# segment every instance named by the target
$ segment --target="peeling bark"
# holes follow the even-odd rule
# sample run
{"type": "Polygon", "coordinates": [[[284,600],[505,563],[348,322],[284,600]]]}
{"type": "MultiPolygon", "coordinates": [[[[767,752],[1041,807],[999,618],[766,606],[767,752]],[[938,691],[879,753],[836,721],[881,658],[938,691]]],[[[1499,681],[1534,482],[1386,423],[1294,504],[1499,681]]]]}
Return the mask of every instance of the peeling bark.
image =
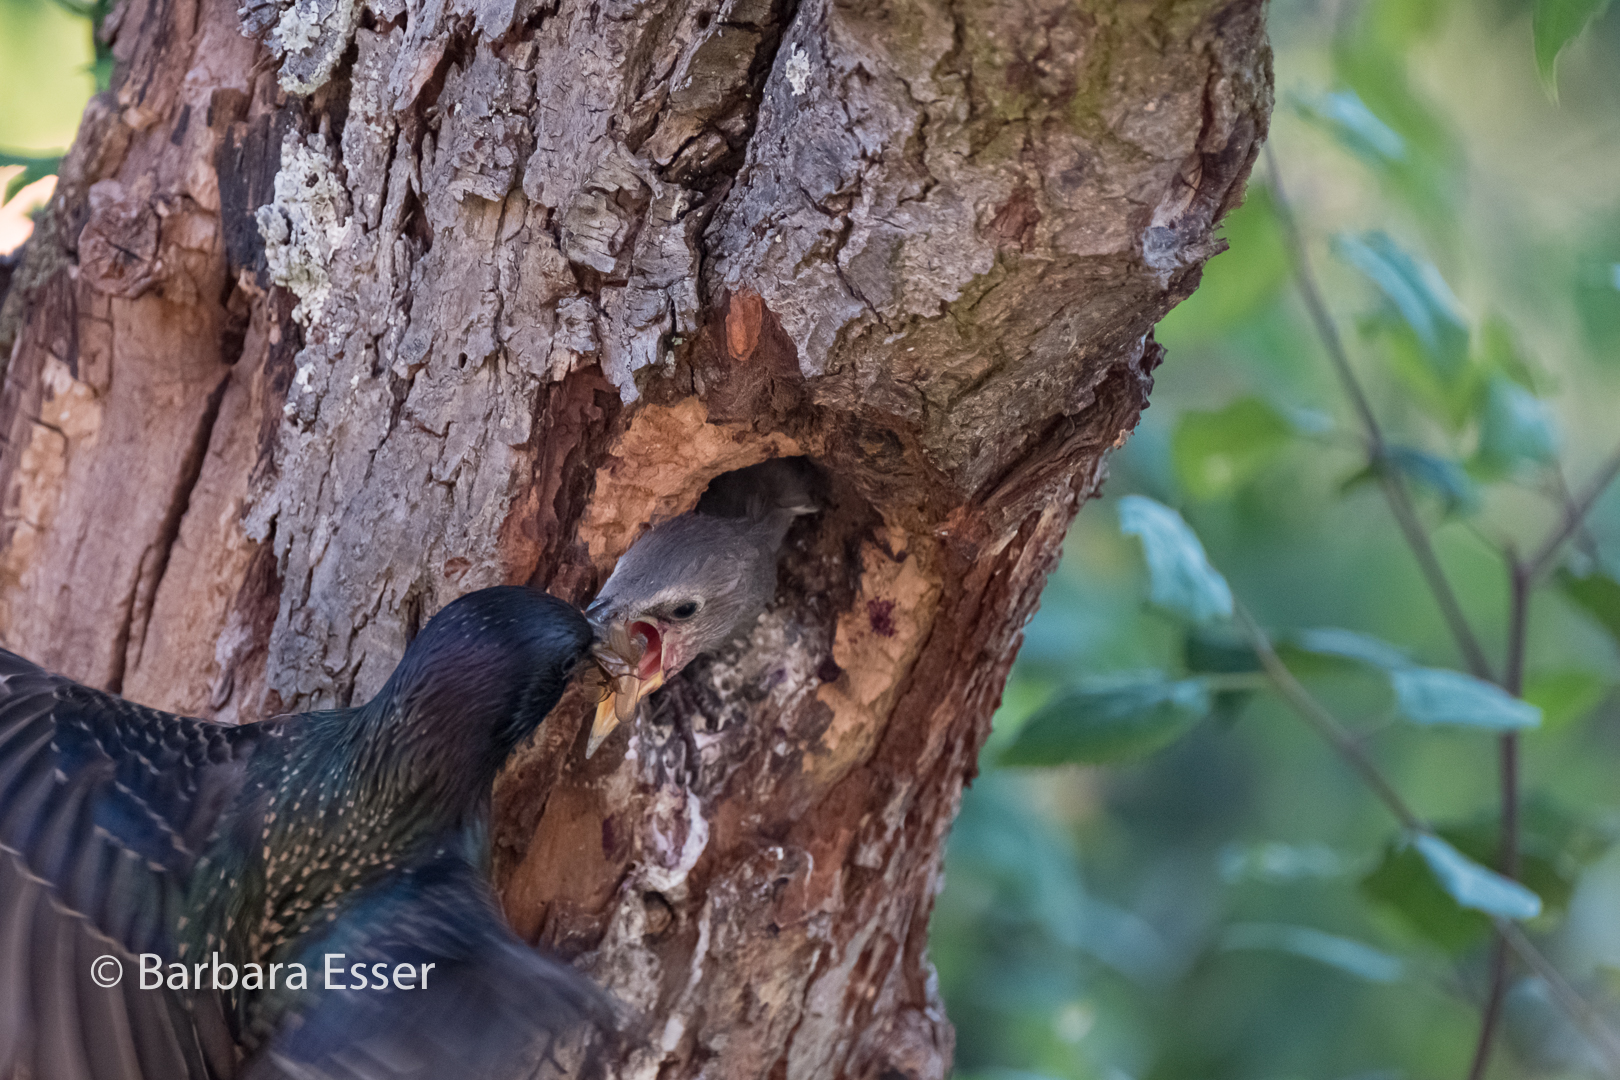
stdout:
{"type": "Polygon", "coordinates": [[[1150,327],[1194,287],[1263,138],[1272,96],[1259,0],[1058,3],[1053,0],[648,0],[571,6],[524,0],[271,0],[246,7],[126,0],[104,27],[120,63],[114,89],[92,102],[54,198],[0,308],[0,638],[46,665],[160,707],[236,721],[369,696],[426,616],[465,590],[525,580],[583,602],[646,523],[689,510],[715,475],[777,455],[808,455],[825,473],[827,509],[793,527],[774,603],[746,641],[691,665],[589,763],[581,755],[586,703],[566,701],[497,787],[496,865],[514,927],[572,956],[649,1020],[614,1070],[621,1077],[930,1077],[948,1074],[952,1040],[925,954],[943,842],[1027,620],[1071,518],[1144,408],[1159,353],[1150,327]]]}

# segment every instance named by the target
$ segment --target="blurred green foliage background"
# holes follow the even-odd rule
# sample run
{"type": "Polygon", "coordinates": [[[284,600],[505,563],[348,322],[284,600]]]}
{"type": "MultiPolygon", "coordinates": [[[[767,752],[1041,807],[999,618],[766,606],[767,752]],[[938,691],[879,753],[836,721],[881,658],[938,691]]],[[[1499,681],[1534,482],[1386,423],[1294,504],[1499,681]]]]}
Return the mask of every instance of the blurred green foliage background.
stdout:
{"type": "MultiPolygon", "coordinates": [[[[1123,673],[1251,670],[1253,657],[1228,621],[1194,626],[1150,604],[1141,542],[1120,530],[1119,497],[1139,493],[1180,510],[1239,599],[1274,635],[1327,626],[1373,634],[1426,665],[1464,669],[1463,660],[1368,467],[1359,424],[1296,290],[1290,252],[1262,162],[1200,289],[1157,328],[1168,355],[1141,426],[1113,463],[1105,497],[1083,509],[1025,644],[953,835],[930,947],[958,1037],[958,1075],[985,1080],[1248,1080],[1467,1077],[1488,984],[1489,922],[1450,900],[1413,850],[1399,851],[1400,826],[1333,750],[1269,692],[1217,694],[1208,716],[1138,710],[1143,746],[1122,753],[1107,699],[1065,693],[1123,673]],[[1072,764],[1015,767],[1009,761],[1066,756],[1050,744],[1067,730],[1072,764]]],[[[1509,611],[1504,547],[1528,552],[1559,523],[1565,486],[1579,489],[1620,445],[1620,17],[1583,6],[1552,80],[1538,72],[1534,2],[1509,0],[1273,0],[1277,101],[1270,143],[1326,301],[1463,607],[1500,673],[1509,611]]],[[[1613,1026],[1620,1009],[1620,727],[1620,591],[1583,607],[1552,577],[1531,602],[1525,689],[1544,717],[1523,739],[1524,873],[1545,904],[1529,935],[1613,1026]]],[[[1488,732],[1402,723],[1384,672],[1285,651],[1298,676],[1346,723],[1409,803],[1462,851],[1490,863],[1498,845],[1498,740],[1488,732]]],[[[1492,1078],[1612,1075],[1542,981],[1513,967],[1492,1078]]],[[[1609,491],[1560,561],[1595,582],[1620,569],[1620,493],[1609,491]]]]}
{"type": "MultiPolygon", "coordinates": [[[[1223,231],[1232,249],[1211,262],[1201,288],[1157,329],[1169,355],[1140,428],[1114,460],[1106,497],[1084,508],[1026,639],[977,780],[964,799],[933,924],[932,953],[958,1037],[958,1075],[973,1080],[1361,1080],[1467,1076],[1488,983],[1490,923],[1451,899],[1354,771],[1262,685],[1249,648],[1228,618],[1190,619],[1151,603],[1142,541],[1120,530],[1119,498],[1139,494],[1180,511],[1237,597],[1282,642],[1310,627],[1372,634],[1435,669],[1466,666],[1375,479],[1354,413],[1300,301],[1278,201],[1262,166],[1223,231]],[[1117,688],[1222,672],[1191,696],[1121,697],[1117,688]]],[[[1272,0],[1278,99],[1271,144],[1332,316],[1393,447],[1385,466],[1400,473],[1492,664],[1501,669],[1508,630],[1507,551],[1531,551],[1620,442],[1620,22],[1600,0],[1272,0]]],[[[1543,901],[1529,936],[1612,1026],[1620,1026],[1620,654],[1620,493],[1601,499],[1531,603],[1524,695],[1541,713],[1523,739],[1523,875],[1543,901]]],[[[1283,655],[1308,687],[1343,720],[1409,803],[1463,853],[1489,864],[1498,843],[1498,739],[1488,730],[1412,724],[1387,671],[1294,648],[1283,655]]],[[[88,21],[46,0],[0,0],[0,151],[38,157],[64,150],[95,79],[88,21]]],[[[1492,1077],[1601,1077],[1605,1062],[1541,979],[1514,965],[1492,1077]]]]}
{"type": "Polygon", "coordinates": [[[59,153],[70,143],[86,100],[96,87],[93,72],[94,52],[88,20],[72,9],[47,0],[0,0],[0,151],[40,154],[59,153]]]}

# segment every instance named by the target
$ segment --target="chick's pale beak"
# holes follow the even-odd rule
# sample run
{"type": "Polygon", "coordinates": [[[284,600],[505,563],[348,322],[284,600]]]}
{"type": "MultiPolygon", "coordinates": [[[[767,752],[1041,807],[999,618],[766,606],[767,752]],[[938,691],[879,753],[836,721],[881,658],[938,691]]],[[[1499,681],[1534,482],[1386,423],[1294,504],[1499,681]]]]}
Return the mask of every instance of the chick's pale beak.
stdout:
{"type": "Polygon", "coordinates": [[[606,696],[599,702],[586,750],[586,758],[591,757],[599,746],[619,725],[633,716],[640,700],[663,685],[664,675],[659,671],[651,680],[640,680],[631,675],[610,684],[606,696]]]}
{"type": "Polygon", "coordinates": [[[593,657],[603,676],[603,685],[586,751],[586,758],[592,756],[601,743],[622,723],[633,717],[640,700],[664,685],[665,675],[662,666],[662,642],[657,627],[640,621],[598,626],[598,642],[593,648],[593,657]]]}

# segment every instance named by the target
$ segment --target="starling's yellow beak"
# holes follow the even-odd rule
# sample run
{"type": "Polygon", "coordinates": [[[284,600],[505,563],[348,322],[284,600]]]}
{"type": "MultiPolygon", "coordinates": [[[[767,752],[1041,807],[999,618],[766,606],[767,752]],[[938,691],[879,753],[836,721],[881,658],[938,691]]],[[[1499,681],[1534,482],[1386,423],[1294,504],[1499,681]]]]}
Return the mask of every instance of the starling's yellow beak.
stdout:
{"type": "Polygon", "coordinates": [[[586,751],[586,758],[592,756],[601,743],[620,725],[634,716],[640,700],[659,688],[665,681],[657,630],[647,624],[638,622],[631,624],[617,624],[598,628],[598,641],[591,651],[602,681],[598,691],[600,695],[586,751]]]}

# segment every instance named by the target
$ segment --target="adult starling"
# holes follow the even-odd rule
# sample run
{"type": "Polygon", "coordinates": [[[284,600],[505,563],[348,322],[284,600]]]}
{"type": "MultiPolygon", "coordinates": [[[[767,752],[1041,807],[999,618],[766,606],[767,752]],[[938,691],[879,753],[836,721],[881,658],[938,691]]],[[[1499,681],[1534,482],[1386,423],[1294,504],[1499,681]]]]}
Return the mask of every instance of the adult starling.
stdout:
{"type": "Polygon", "coordinates": [[[775,593],[778,551],[794,518],[818,510],[811,492],[812,475],[804,458],[775,459],[716,478],[693,511],[659,524],[640,536],[621,558],[586,613],[599,632],[598,660],[613,677],[607,694],[599,704],[587,749],[588,757],[617,726],[634,714],[637,703],[696,657],[749,630],[775,593]]]}
{"type": "Polygon", "coordinates": [[[506,926],[485,877],[491,787],[500,765],[550,712],[592,641],[592,629],[574,607],[534,589],[509,587],[477,591],[450,604],[424,627],[376,698],[359,707],[286,716],[238,727],[162,713],[71,682],[0,649],[0,1078],[41,1080],[499,1078],[511,1075],[579,1021],[608,1022],[606,998],[573,970],[526,947],[506,926]]]}

